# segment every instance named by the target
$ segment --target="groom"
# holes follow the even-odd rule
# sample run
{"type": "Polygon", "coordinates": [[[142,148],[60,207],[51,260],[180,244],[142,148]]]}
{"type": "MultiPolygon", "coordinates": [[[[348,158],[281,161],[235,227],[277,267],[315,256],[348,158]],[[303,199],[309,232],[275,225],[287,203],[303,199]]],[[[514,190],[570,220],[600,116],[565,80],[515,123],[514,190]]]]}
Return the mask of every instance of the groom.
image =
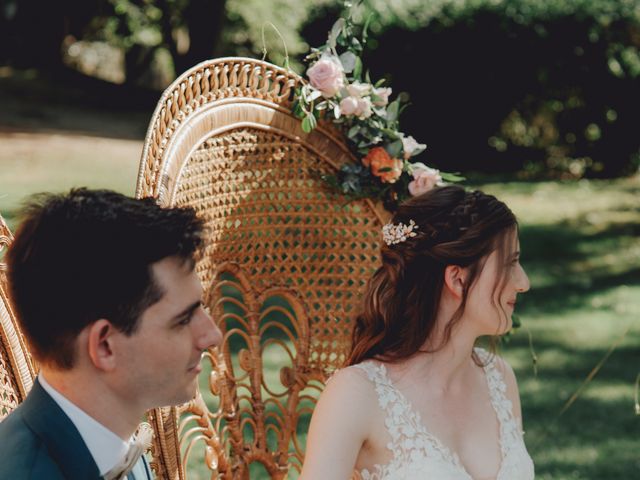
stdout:
{"type": "Polygon", "coordinates": [[[10,290],[20,324],[41,372],[26,400],[0,424],[0,479],[31,480],[151,479],[151,474],[133,435],[145,412],[150,408],[183,403],[194,397],[202,351],[221,342],[221,333],[203,308],[201,283],[194,270],[194,255],[202,240],[202,223],[189,208],[160,208],[151,199],[137,200],[106,190],[76,189],[65,195],[46,194],[34,198],[24,211],[24,217],[7,255],[10,290]]]}

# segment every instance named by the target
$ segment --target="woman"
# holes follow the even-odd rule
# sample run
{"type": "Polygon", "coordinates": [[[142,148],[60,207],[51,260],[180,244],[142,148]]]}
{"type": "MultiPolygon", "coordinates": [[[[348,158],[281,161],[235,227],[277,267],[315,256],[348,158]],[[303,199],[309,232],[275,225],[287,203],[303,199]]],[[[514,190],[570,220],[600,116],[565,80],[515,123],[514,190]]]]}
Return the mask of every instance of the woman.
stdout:
{"type": "Polygon", "coordinates": [[[515,217],[505,204],[481,192],[467,192],[459,186],[438,187],[401,205],[390,223],[383,228],[382,265],[368,282],[363,309],[356,319],[352,347],[346,367],[332,376],[319,400],[311,422],[302,477],[306,480],[349,479],[355,470],[364,479],[525,480],[534,479],[533,465],[523,442],[519,395],[514,373],[504,360],[474,346],[480,336],[505,334],[511,327],[517,294],[529,290],[529,280],[519,261],[518,227],[515,217]]]}

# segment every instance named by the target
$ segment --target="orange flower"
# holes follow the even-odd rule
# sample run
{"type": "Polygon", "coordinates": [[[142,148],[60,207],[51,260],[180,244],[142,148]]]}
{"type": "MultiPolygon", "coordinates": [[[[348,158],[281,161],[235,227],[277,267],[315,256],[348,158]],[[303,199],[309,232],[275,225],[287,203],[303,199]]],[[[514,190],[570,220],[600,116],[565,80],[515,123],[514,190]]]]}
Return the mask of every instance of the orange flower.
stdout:
{"type": "Polygon", "coordinates": [[[383,183],[395,183],[401,175],[403,163],[401,159],[392,158],[383,147],[373,147],[362,160],[363,165],[371,169],[371,172],[376,176],[380,178],[383,183]]]}

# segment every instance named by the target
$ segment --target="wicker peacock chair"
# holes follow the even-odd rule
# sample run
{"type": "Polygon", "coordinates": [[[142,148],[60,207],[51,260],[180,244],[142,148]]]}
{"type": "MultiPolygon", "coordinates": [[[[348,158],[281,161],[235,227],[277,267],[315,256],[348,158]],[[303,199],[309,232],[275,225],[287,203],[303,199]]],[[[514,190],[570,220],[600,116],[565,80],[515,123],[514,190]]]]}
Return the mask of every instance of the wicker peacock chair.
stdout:
{"type": "Polygon", "coordinates": [[[9,300],[7,286],[6,265],[3,260],[4,252],[11,242],[13,237],[2,217],[0,215],[0,421],[15,409],[25,398],[32,386],[35,375],[35,367],[26,347],[26,343],[21,333],[13,310],[9,300]]]}
{"type": "Polygon", "coordinates": [[[202,478],[247,479],[250,473],[262,468],[273,479],[300,472],[305,443],[297,434],[305,432],[317,397],[329,375],[344,362],[350,339],[350,318],[365,283],[378,261],[378,245],[383,214],[368,200],[351,202],[328,189],[321,175],[335,173],[342,163],[354,161],[340,134],[330,125],[322,124],[310,134],[304,133],[291,111],[295,88],[303,82],[296,74],[265,62],[242,58],[225,58],[201,63],[183,74],[165,91],[152,117],[143,151],[136,192],[137,197],[154,196],[161,205],[193,206],[208,225],[206,245],[196,267],[205,288],[205,302],[224,333],[224,345],[204,356],[206,363],[196,398],[182,407],[153,410],[148,416],[156,432],[152,463],[160,479],[184,480],[187,461],[204,472],[202,478]]]}

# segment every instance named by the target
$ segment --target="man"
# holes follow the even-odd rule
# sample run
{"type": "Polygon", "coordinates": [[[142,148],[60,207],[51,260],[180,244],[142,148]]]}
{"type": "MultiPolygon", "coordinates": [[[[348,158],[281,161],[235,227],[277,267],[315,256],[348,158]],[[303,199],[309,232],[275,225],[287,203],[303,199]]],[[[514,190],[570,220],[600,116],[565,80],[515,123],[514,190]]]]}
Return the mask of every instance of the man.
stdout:
{"type": "Polygon", "coordinates": [[[0,424],[0,479],[22,480],[93,479],[151,479],[147,462],[137,458],[134,434],[145,411],[150,408],[187,402],[195,393],[202,351],[219,343],[222,335],[201,304],[202,289],[194,268],[194,254],[201,243],[203,225],[191,208],[160,208],[151,199],[135,200],[111,191],[76,189],[65,195],[46,194],[34,198],[24,211],[24,218],[6,255],[11,295],[22,330],[40,367],[40,374],[26,400],[0,424]]]}

